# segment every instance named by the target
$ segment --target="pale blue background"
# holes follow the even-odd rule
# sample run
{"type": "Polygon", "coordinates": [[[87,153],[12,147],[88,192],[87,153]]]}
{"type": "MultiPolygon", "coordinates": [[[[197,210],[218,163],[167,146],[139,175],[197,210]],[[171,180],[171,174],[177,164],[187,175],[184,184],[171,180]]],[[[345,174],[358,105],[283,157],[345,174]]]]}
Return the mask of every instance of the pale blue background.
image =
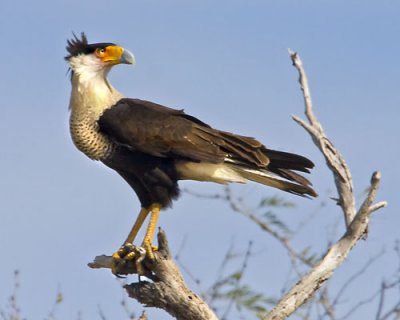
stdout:
{"type": "MultiPolygon", "coordinates": [[[[79,311],[84,319],[98,319],[98,304],[110,320],[127,318],[119,304],[123,292],[109,272],[92,270],[85,266],[95,255],[114,252],[125,237],[139,209],[139,204],[129,188],[121,178],[100,164],[92,162],[74,148],[68,133],[68,104],[70,85],[64,60],[66,40],[74,32],[86,31],[90,42],[115,42],[131,50],[137,58],[137,66],[117,66],[110,76],[114,85],[128,96],[146,99],[181,109],[218,128],[257,137],[269,147],[305,154],[316,162],[311,178],[321,197],[311,201],[279,193],[298,205],[298,209],[280,212],[280,217],[289,223],[301,221],[324,204],[313,221],[294,242],[301,248],[308,245],[322,251],[329,241],[342,234],[341,214],[329,197],[336,197],[331,176],[321,156],[305,132],[290,119],[291,114],[303,115],[303,104],[296,73],[288,57],[287,48],[292,48],[300,53],[309,76],[316,112],[330,137],[342,151],[352,171],[357,196],[361,197],[374,170],[382,170],[382,185],[377,199],[389,201],[390,207],[372,216],[368,241],[359,244],[331,282],[333,290],[337,289],[372,256],[384,248],[387,252],[351,290],[339,308],[341,313],[379,288],[380,281],[397,270],[398,261],[392,250],[399,229],[399,104],[400,3],[396,1],[190,1],[16,1],[0,2],[0,139],[1,143],[0,170],[0,309],[4,309],[7,297],[11,294],[13,269],[20,269],[22,286],[19,297],[24,315],[29,319],[42,319],[48,314],[59,287],[66,298],[57,310],[57,319],[76,319],[79,311]],[[333,232],[332,224],[337,224],[337,234],[333,232]]],[[[290,268],[286,253],[278,243],[245,218],[233,213],[222,202],[200,199],[184,194],[171,210],[162,215],[159,224],[167,231],[174,253],[186,241],[181,257],[193,274],[202,280],[200,289],[205,289],[214,281],[221,258],[233,240],[238,251],[244,251],[249,240],[254,240],[254,251],[260,252],[250,260],[244,282],[269,295],[279,295],[290,268]]],[[[278,194],[275,190],[251,184],[233,189],[248,198],[249,206],[255,206],[262,196],[278,194]]],[[[222,189],[217,185],[188,182],[181,185],[199,192],[217,193],[222,189]]],[[[370,319],[378,306],[376,301],[355,315],[359,319],[370,319]]],[[[143,308],[133,303],[131,307],[139,313],[143,308]]],[[[194,289],[200,291],[186,275],[194,289]]]]}

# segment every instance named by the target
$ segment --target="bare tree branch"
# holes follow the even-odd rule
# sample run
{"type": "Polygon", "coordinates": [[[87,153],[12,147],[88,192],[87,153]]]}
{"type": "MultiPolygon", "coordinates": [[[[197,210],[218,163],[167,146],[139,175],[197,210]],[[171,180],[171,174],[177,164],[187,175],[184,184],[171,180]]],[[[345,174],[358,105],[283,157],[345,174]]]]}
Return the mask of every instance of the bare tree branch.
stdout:
{"type": "Polygon", "coordinates": [[[342,207],[345,217],[346,226],[348,226],[353,219],[356,213],[352,179],[350,171],[346,164],[344,159],[340,153],[329,140],[325,134],[321,125],[315,115],[313,111],[312,101],[307,78],[301,59],[297,54],[289,49],[289,53],[291,57],[294,66],[299,73],[299,80],[305,103],[305,112],[310,124],[296,116],[293,116],[293,119],[307,130],[311,136],[314,142],[323,154],[326,160],[328,166],[333,173],[335,182],[339,196],[338,204],[342,207]]]}
{"type": "MultiPolygon", "coordinates": [[[[160,229],[158,236],[159,249],[155,253],[155,261],[150,265],[151,273],[145,275],[154,281],[153,282],[145,281],[141,281],[124,286],[130,297],[135,299],[140,303],[146,306],[160,308],[165,310],[177,319],[184,320],[190,320],[194,319],[205,320],[212,320],[217,318],[213,311],[207,305],[204,301],[187,287],[181,274],[171,257],[166,236],[164,231],[160,229]]],[[[92,268],[111,268],[112,258],[107,256],[100,256],[95,258],[95,261],[88,265],[92,268]]],[[[136,273],[136,267],[134,262],[131,264],[127,263],[120,272],[123,274],[129,274],[136,273]]]]}
{"type": "Polygon", "coordinates": [[[382,202],[371,207],[376,195],[381,177],[379,172],[372,173],[371,184],[366,198],[358,211],[356,213],[352,181],[350,171],[340,153],[330,141],[324,132],[321,125],[313,112],[310,92],[306,75],[300,57],[289,49],[289,51],[294,67],[298,70],[300,77],[299,81],[303,92],[305,104],[305,112],[309,122],[309,124],[294,115],[293,119],[307,130],[311,136],[314,142],[323,154],[326,160],[328,167],[332,171],[339,196],[338,204],[342,207],[347,228],[343,236],[334,244],[330,247],[324,256],[317,265],[306,274],[281,299],[275,307],[264,319],[269,320],[284,319],[309,300],[321,285],[325,283],[332,275],[334,271],[346,258],[353,247],[366,231],[368,226],[368,218],[373,211],[383,207],[387,204],[382,202]]]}

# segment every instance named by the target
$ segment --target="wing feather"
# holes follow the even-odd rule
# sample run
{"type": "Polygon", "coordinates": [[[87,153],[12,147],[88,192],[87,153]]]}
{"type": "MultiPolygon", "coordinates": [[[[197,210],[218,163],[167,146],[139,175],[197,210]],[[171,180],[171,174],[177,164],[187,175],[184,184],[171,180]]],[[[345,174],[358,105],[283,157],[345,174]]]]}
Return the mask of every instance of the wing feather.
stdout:
{"type": "Polygon", "coordinates": [[[188,179],[213,181],[225,183],[232,181],[243,182],[251,180],[278,188],[295,194],[317,196],[312,188],[309,180],[291,170],[307,172],[314,166],[312,162],[306,158],[296,154],[267,149],[264,145],[254,138],[242,136],[214,129],[205,123],[192,116],[186,114],[181,110],[177,110],[146,101],[135,99],[121,99],[118,103],[105,111],[98,121],[100,130],[110,138],[116,144],[157,157],[170,157],[176,160],[177,169],[181,174],[181,178],[188,179]]]}
{"type": "Polygon", "coordinates": [[[172,109],[167,107],[143,100],[126,98],[121,100],[115,105],[105,111],[98,121],[100,130],[116,143],[152,155],[162,157],[176,157],[198,162],[203,161],[213,163],[221,163],[226,161],[251,167],[260,168],[268,167],[279,174],[285,175],[290,180],[296,180],[293,176],[279,169],[297,170],[306,172],[314,165],[306,158],[293,154],[268,149],[256,139],[214,129],[207,124],[192,116],[186,114],[181,110],[172,109]]]}
{"type": "Polygon", "coordinates": [[[223,139],[216,134],[209,134],[216,130],[194,117],[187,115],[181,110],[177,110],[169,108],[146,101],[135,99],[122,99],[115,105],[105,111],[98,121],[99,126],[101,131],[118,144],[156,156],[163,157],[172,156],[186,158],[195,161],[207,161],[213,163],[222,163],[227,153],[220,148],[223,139]]]}

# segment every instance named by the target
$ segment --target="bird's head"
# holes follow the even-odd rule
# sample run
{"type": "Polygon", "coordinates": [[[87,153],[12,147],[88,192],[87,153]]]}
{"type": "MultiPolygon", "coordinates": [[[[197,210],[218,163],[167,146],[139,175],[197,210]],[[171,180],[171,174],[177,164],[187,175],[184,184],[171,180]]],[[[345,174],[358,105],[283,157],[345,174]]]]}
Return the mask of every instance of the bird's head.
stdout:
{"type": "Polygon", "coordinates": [[[81,32],[81,36],[80,40],[74,33],[74,38],[67,41],[67,48],[68,54],[64,59],[69,62],[71,69],[73,73],[84,74],[97,73],[102,72],[107,73],[112,66],[119,64],[135,64],[135,59],[132,53],[122,47],[112,43],[99,43],[89,44],[85,34],[81,32]]]}

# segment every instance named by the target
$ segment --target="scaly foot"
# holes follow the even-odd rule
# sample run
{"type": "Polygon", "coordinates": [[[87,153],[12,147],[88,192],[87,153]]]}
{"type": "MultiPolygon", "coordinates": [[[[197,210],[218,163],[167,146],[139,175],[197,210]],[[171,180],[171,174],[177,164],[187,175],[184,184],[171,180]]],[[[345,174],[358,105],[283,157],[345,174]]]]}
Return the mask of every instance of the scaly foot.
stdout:
{"type": "Polygon", "coordinates": [[[136,266],[137,272],[140,276],[144,274],[144,269],[142,263],[146,255],[146,252],[144,248],[135,246],[129,243],[125,243],[118,251],[112,254],[112,264],[111,269],[112,273],[118,276],[122,273],[121,271],[129,264],[133,264],[136,266]]]}
{"type": "Polygon", "coordinates": [[[147,258],[152,261],[156,260],[155,259],[154,252],[158,250],[158,247],[152,244],[151,241],[145,239],[142,245],[145,250],[147,258]]]}

